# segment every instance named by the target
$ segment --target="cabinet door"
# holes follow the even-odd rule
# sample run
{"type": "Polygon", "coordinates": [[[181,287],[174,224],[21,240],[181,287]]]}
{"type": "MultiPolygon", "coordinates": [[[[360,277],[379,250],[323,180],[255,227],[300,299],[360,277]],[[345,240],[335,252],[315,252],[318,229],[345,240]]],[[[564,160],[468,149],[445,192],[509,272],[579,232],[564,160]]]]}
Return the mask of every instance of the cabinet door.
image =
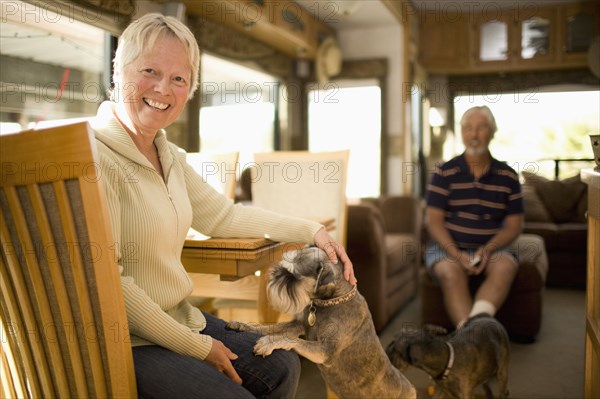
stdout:
{"type": "Polygon", "coordinates": [[[469,43],[468,26],[461,15],[456,14],[445,18],[440,18],[437,15],[433,16],[429,15],[421,21],[419,37],[419,62],[431,72],[436,72],[443,73],[453,71],[464,71],[469,65],[469,43]]]}
{"type": "Polygon", "coordinates": [[[587,2],[578,4],[569,4],[560,8],[559,13],[559,61],[567,63],[587,64],[587,51],[595,36],[600,35],[600,2],[587,2]]]}
{"type": "Polygon", "coordinates": [[[512,64],[514,57],[513,45],[514,41],[514,21],[512,12],[505,10],[493,17],[482,15],[476,18],[473,28],[473,47],[472,47],[474,63],[478,68],[501,70],[512,64]]]}
{"type": "Polygon", "coordinates": [[[521,65],[533,65],[546,66],[553,62],[557,59],[556,45],[557,41],[557,12],[555,8],[546,8],[548,9],[532,10],[532,12],[522,11],[516,16],[516,25],[515,44],[514,49],[516,62],[521,65]]]}

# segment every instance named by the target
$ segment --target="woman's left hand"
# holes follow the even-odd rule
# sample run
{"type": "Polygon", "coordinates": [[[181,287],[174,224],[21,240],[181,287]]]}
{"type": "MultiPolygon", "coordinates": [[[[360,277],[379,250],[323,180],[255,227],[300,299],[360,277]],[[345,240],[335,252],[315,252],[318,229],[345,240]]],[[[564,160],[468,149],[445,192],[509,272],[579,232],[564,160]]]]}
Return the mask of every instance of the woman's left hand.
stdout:
{"type": "Polygon", "coordinates": [[[338,256],[344,266],[344,278],[352,284],[356,286],[357,282],[354,273],[353,266],[346,252],[344,247],[340,244],[327,232],[325,228],[321,228],[314,236],[314,242],[317,247],[322,249],[325,251],[332,263],[337,264],[338,262],[338,256]]]}

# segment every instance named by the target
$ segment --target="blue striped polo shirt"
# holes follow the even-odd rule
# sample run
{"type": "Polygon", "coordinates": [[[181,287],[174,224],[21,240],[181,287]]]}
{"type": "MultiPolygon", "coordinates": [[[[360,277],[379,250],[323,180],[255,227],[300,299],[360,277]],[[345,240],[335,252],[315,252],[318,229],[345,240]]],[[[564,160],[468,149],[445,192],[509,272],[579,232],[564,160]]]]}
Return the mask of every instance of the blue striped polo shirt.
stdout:
{"type": "Polygon", "coordinates": [[[492,158],[488,171],[477,180],[471,173],[464,157],[464,153],[436,168],[427,188],[426,202],[428,206],[445,210],[445,225],[454,240],[461,249],[475,249],[489,241],[502,227],[505,217],[509,215],[523,213],[523,199],[517,173],[505,163],[492,158]]]}

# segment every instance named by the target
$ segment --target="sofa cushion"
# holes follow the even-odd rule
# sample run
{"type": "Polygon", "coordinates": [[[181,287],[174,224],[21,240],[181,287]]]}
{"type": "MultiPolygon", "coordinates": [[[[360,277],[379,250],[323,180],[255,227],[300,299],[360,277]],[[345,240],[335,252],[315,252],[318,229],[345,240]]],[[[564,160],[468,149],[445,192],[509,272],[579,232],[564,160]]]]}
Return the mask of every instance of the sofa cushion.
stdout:
{"type": "Polygon", "coordinates": [[[541,201],[545,206],[548,212],[552,217],[553,221],[557,223],[561,223],[581,220],[581,215],[577,213],[582,196],[586,195],[586,185],[582,183],[578,175],[562,180],[550,180],[531,172],[523,171],[522,174],[524,176],[526,184],[531,184],[535,189],[541,201]]]}
{"type": "Polygon", "coordinates": [[[553,250],[559,247],[558,239],[559,238],[558,231],[558,225],[555,223],[533,222],[526,222],[524,228],[524,232],[529,234],[533,234],[543,237],[547,250],[553,250]]]}
{"type": "Polygon", "coordinates": [[[405,268],[413,268],[417,259],[419,248],[415,237],[411,234],[389,233],[385,235],[385,242],[387,261],[388,266],[387,275],[390,276],[397,274],[401,270],[405,268]]]}
{"type": "Polygon", "coordinates": [[[582,223],[564,223],[558,225],[557,235],[558,233],[558,249],[568,251],[581,251],[585,253],[587,249],[587,225],[582,223]]]}
{"type": "Polygon", "coordinates": [[[526,222],[524,230],[526,233],[539,235],[543,238],[548,252],[565,251],[581,251],[585,252],[587,247],[587,225],[584,223],[562,223],[558,224],[554,223],[526,222]]]}
{"type": "Polygon", "coordinates": [[[522,187],[523,196],[525,213],[524,216],[526,222],[553,222],[552,218],[536,191],[534,186],[530,184],[523,184],[522,187]]]}

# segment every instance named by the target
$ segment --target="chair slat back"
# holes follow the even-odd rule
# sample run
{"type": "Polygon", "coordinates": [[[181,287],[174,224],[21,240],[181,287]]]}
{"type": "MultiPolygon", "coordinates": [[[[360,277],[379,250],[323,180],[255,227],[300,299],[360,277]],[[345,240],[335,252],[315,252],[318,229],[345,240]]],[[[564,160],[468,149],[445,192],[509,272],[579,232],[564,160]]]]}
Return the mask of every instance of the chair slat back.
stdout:
{"type": "Polygon", "coordinates": [[[12,390],[21,392],[27,397],[136,397],[135,376],[118,268],[115,258],[107,208],[102,190],[100,172],[93,133],[86,122],[49,129],[30,131],[0,137],[1,171],[0,200],[1,276],[0,315],[7,339],[3,349],[10,372],[12,390]]]}
{"type": "Polygon", "coordinates": [[[238,152],[218,153],[202,152],[189,152],[186,157],[187,161],[204,180],[219,192],[230,199],[234,199],[235,195],[239,154],[238,152]]]}
{"type": "Polygon", "coordinates": [[[349,150],[330,152],[283,151],[254,154],[254,164],[252,168],[252,204],[277,212],[319,221],[323,221],[333,218],[335,229],[330,233],[344,246],[346,241],[347,207],[345,191],[347,182],[347,169],[349,150]]]}

